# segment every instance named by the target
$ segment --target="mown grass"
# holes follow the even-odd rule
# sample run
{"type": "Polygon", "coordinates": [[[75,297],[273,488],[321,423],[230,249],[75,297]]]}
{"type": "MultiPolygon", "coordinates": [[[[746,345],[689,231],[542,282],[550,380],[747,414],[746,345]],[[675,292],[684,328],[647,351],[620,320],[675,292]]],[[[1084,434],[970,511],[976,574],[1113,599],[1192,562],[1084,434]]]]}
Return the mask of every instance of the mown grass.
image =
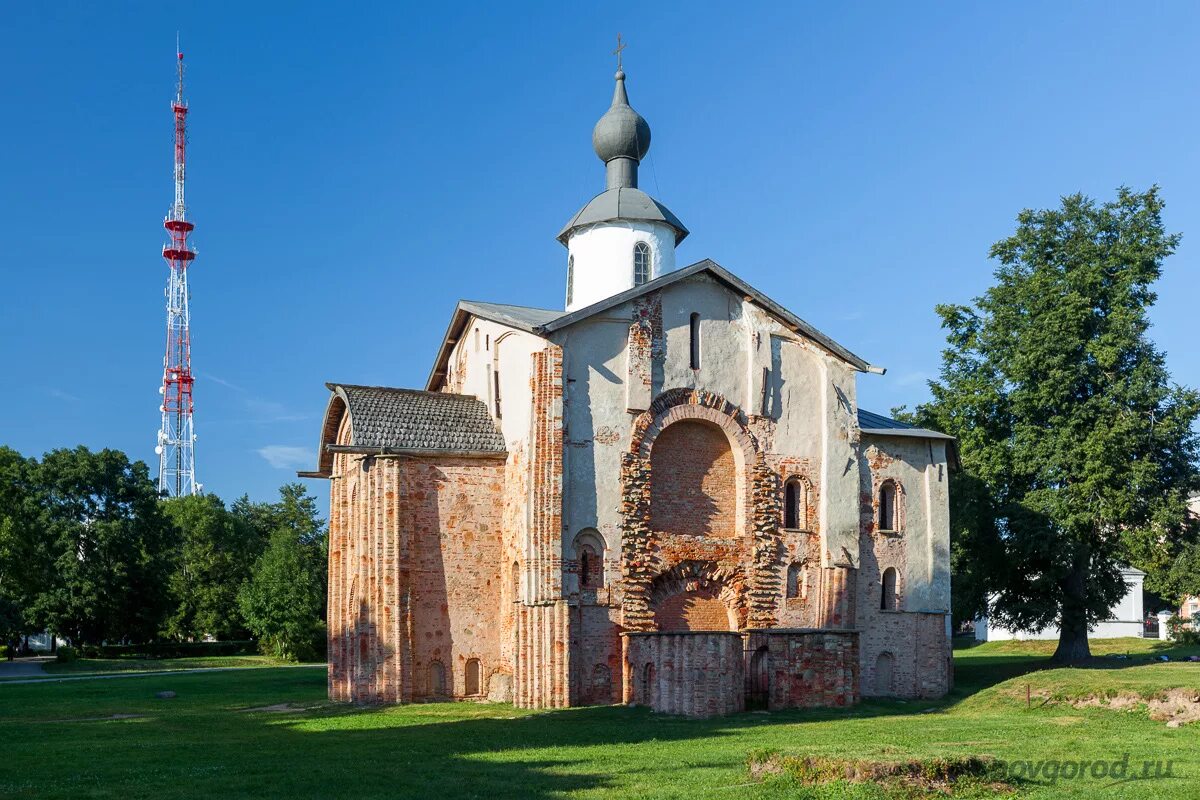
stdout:
{"type": "Polygon", "coordinates": [[[644,709],[615,707],[532,712],[501,705],[452,703],[361,709],[326,703],[323,670],[266,668],[236,672],[155,676],[51,684],[0,686],[0,798],[85,798],[282,797],[289,798],[456,797],[521,798],[601,797],[710,798],[825,797],[878,798],[904,796],[903,790],[867,783],[805,784],[787,775],[752,777],[746,767],[749,754],[769,750],[787,756],[876,761],[944,760],[978,755],[1007,761],[1118,760],[1126,755],[1138,773],[1143,760],[1173,759],[1171,777],[1117,782],[1104,778],[1015,781],[1015,797],[1193,798],[1200,783],[1200,732],[1195,725],[1172,729],[1143,715],[1051,702],[1025,707],[1024,684],[1034,679],[1074,690],[1120,680],[1131,686],[1200,686],[1200,663],[1125,663],[1109,669],[1041,670],[1046,658],[1018,647],[985,645],[956,651],[957,689],[942,701],[867,701],[852,709],[743,714],[703,721],[659,717],[644,709]],[[288,714],[245,710],[288,702],[304,709],[288,714]],[[153,694],[169,688],[179,695],[160,701],[153,694]]]}
{"type": "Polygon", "coordinates": [[[255,655],[243,655],[239,656],[215,656],[155,659],[145,658],[90,659],[79,659],[67,662],[50,662],[43,665],[45,673],[53,675],[102,674],[117,672],[159,671],[201,668],[279,666],[282,662],[278,659],[269,656],[255,655]]]}

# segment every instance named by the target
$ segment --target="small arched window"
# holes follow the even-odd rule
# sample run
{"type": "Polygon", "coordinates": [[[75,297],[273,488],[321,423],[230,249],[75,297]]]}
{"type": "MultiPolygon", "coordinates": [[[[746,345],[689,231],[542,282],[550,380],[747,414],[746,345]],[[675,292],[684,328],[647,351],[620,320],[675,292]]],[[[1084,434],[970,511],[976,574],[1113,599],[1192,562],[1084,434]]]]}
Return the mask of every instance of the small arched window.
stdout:
{"type": "Polygon", "coordinates": [[[588,528],[580,532],[575,541],[576,555],[579,567],[579,585],[581,589],[591,589],[602,588],[605,582],[603,554],[604,550],[603,540],[595,529],[588,528]]]}
{"type": "Polygon", "coordinates": [[[700,324],[700,316],[697,312],[690,315],[689,327],[690,335],[690,365],[692,369],[696,370],[700,369],[701,359],[700,324]]]}
{"type": "Polygon", "coordinates": [[[573,254],[569,256],[568,263],[568,268],[566,294],[566,303],[569,307],[573,302],[574,265],[574,258],[573,254]]]}
{"type": "Polygon", "coordinates": [[[880,485],[878,502],[879,512],[879,531],[899,531],[899,525],[897,509],[897,492],[895,483],[889,480],[880,485]]]}
{"type": "Polygon", "coordinates": [[[481,693],[480,666],[479,658],[472,658],[467,661],[465,667],[465,695],[477,695],[481,693]]]}
{"type": "Polygon", "coordinates": [[[892,567],[888,567],[883,572],[881,578],[881,589],[880,610],[893,611],[898,610],[898,595],[897,588],[898,574],[896,569],[892,567]]]}
{"type": "Polygon", "coordinates": [[[634,257],[633,274],[635,286],[640,286],[646,283],[650,280],[651,270],[651,254],[649,245],[644,242],[638,242],[634,248],[634,257]]]}
{"type": "Polygon", "coordinates": [[[520,571],[518,562],[514,561],[511,567],[511,574],[510,578],[511,582],[512,602],[520,602],[520,571]]]}
{"type": "Polygon", "coordinates": [[[811,490],[804,478],[794,477],[785,482],[784,528],[810,530],[810,524],[809,520],[811,501],[811,490]]]}
{"type": "Polygon", "coordinates": [[[652,662],[647,662],[644,666],[642,674],[642,701],[648,704],[652,702],[652,696],[655,679],[655,670],[652,662]]]}
{"type": "Polygon", "coordinates": [[[804,561],[798,561],[790,564],[787,571],[786,586],[786,595],[788,599],[804,598],[807,593],[807,579],[805,565],[804,561]]]}

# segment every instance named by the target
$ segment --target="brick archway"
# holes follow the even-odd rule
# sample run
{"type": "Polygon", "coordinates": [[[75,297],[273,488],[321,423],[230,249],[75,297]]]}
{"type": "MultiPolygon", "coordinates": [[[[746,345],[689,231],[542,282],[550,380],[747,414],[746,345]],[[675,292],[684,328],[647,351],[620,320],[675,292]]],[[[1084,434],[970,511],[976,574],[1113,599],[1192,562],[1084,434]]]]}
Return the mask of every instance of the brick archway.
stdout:
{"type": "Polygon", "coordinates": [[[742,469],[755,463],[760,452],[757,441],[744,424],[744,415],[739,408],[720,395],[700,390],[676,389],[665,392],[653,401],[649,409],[634,419],[630,454],[643,459],[649,459],[654,440],[670,424],[685,420],[700,420],[716,425],[726,434],[742,469]]]}
{"type": "Polygon", "coordinates": [[[721,567],[710,561],[684,561],[659,574],[650,583],[649,598],[655,617],[655,627],[660,630],[738,630],[742,625],[745,613],[741,589],[744,581],[740,570],[730,567],[721,567]],[[710,614],[702,607],[709,604],[719,609],[719,620],[713,619],[714,625],[701,624],[698,628],[692,624],[698,618],[707,618],[710,614]],[[683,624],[671,625],[672,621],[683,624]]]}

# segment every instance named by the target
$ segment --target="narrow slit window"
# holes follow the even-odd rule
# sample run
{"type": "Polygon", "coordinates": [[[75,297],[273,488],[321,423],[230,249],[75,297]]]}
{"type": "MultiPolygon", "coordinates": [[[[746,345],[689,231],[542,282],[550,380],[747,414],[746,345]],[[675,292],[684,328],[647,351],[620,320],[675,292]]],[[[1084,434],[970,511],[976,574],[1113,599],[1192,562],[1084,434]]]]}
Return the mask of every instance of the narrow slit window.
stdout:
{"type": "Polygon", "coordinates": [[[566,303],[569,307],[573,302],[574,265],[574,256],[570,254],[568,261],[567,287],[566,290],[566,303]]]}
{"type": "Polygon", "coordinates": [[[651,266],[651,255],[649,246],[644,242],[638,242],[634,248],[634,286],[641,286],[650,280],[651,266]]]}
{"type": "Polygon", "coordinates": [[[798,482],[794,480],[789,480],[785,486],[785,503],[784,528],[794,529],[799,527],[798,522],[797,506],[798,482]]]}
{"type": "Polygon", "coordinates": [[[501,419],[502,415],[501,404],[501,383],[499,369],[493,370],[493,386],[495,415],[496,419],[501,419]]]}
{"type": "Polygon", "coordinates": [[[701,361],[700,322],[700,317],[698,313],[692,313],[690,317],[690,365],[692,369],[696,370],[700,369],[701,361]]]}
{"type": "Polygon", "coordinates": [[[879,499],[879,527],[881,531],[897,531],[896,508],[896,492],[895,485],[889,481],[884,483],[880,488],[879,499]]]}

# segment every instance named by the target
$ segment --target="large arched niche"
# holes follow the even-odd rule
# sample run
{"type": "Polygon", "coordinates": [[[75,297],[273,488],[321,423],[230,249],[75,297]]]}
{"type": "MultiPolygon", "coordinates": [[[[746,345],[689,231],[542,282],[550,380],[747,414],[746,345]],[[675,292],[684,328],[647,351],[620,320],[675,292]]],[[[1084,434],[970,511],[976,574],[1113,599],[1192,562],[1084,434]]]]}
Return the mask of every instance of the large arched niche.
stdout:
{"type": "Polygon", "coordinates": [[[651,530],[675,534],[705,535],[726,538],[747,533],[750,505],[748,471],[758,457],[757,443],[743,424],[741,410],[718,395],[698,390],[673,390],[663,394],[635,422],[630,454],[649,467],[650,486],[647,522],[651,530]]]}
{"type": "Polygon", "coordinates": [[[705,420],[686,419],[670,424],[655,438],[651,450],[650,528],[664,533],[700,535],[728,538],[738,535],[738,497],[739,469],[728,437],[719,427],[705,420]]]}

